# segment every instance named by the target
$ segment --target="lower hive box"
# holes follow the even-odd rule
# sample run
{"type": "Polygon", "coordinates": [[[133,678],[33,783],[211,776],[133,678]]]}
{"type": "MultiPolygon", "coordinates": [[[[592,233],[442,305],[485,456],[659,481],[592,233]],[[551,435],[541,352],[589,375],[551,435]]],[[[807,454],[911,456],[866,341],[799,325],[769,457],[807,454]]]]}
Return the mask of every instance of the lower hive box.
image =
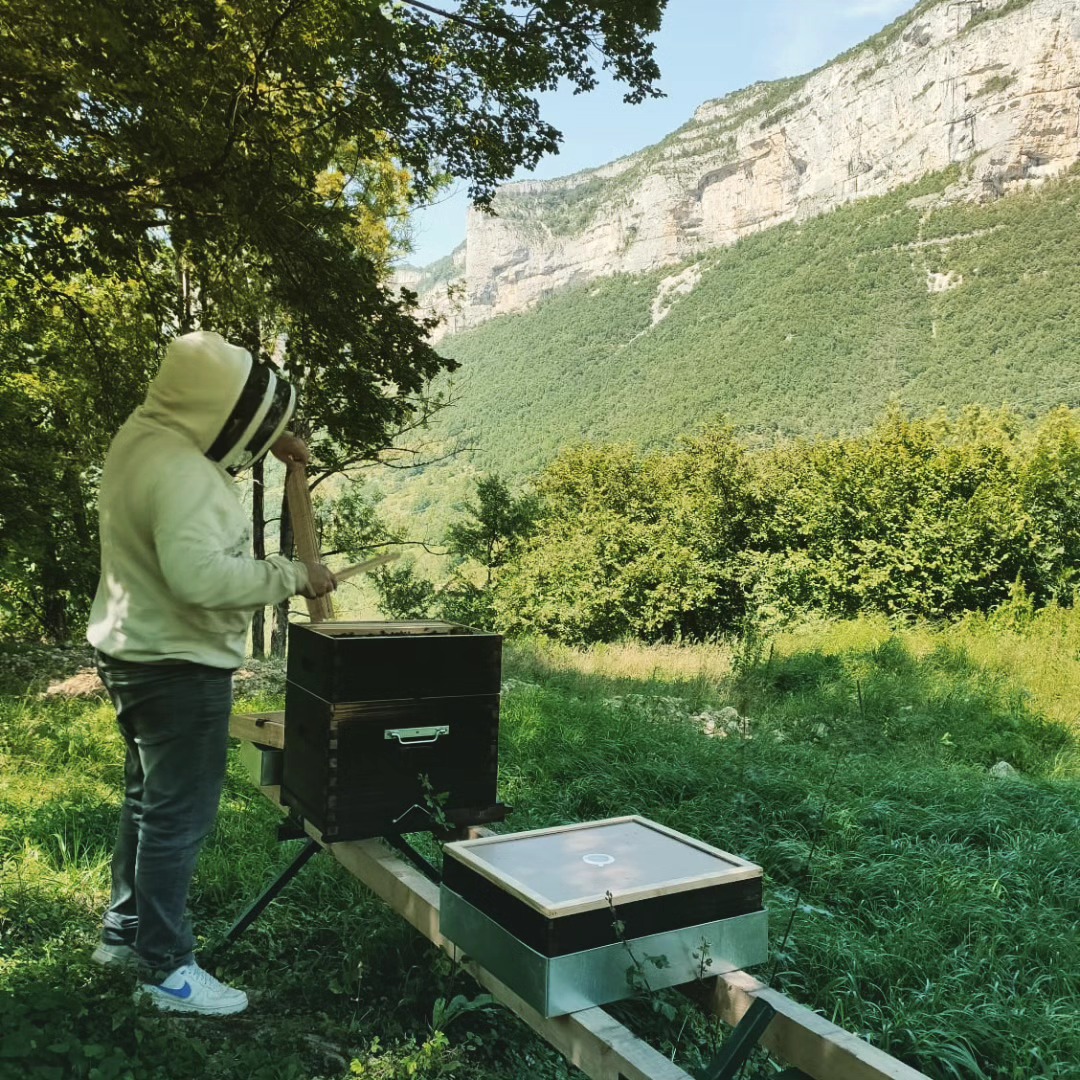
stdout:
{"type": "Polygon", "coordinates": [[[657,989],[759,964],[767,958],[767,913],[762,906],[762,870],[757,866],[637,815],[445,844],[440,909],[440,932],[548,1018],[629,997],[642,989],[657,989]]]}

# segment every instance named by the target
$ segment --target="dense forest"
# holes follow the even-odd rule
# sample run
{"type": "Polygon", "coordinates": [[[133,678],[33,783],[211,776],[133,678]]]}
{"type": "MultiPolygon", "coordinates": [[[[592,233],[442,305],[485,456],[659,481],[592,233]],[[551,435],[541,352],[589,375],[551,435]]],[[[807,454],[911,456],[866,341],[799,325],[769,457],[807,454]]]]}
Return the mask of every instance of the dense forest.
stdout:
{"type": "Polygon", "coordinates": [[[1061,407],[1032,425],[1016,412],[969,407],[953,420],[943,413],[917,420],[894,408],[862,435],[792,441],[767,449],[749,449],[727,427],[715,426],[667,451],[641,449],[628,444],[582,444],[565,451],[537,477],[529,494],[518,496],[499,478],[485,477],[446,538],[458,566],[449,583],[438,588],[408,565],[377,578],[384,603],[405,617],[437,614],[514,633],[540,633],[571,642],[698,639],[757,633],[811,613],[843,618],[872,613],[896,619],[939,619],[1009,607],[1021,616],[1047,604],[1072,604],[1080,561],[1080,414],[1061,407]]]}

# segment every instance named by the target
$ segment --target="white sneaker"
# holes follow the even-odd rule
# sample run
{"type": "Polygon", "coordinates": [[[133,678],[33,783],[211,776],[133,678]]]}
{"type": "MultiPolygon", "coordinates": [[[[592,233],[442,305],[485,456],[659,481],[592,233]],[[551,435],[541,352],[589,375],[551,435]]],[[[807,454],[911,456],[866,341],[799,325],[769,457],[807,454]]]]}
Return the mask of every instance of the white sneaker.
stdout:
{"type": "Polygon", "coordinates": [[[160,985],[142,983],[136,993],[136,1000],[145,995],[159,1010],[209,1015],[228,1015],[242,1012],[248,1006],[248,998],[245,992],[227,986],[202,969],[194,962],[174,970],[160,985]]]}
{"type": "Polygon", "coordinates": [[[134,969],[138,964],[138,958],[133,948],[126,945],[114,945],[100,942],[91,955],[91,961],[102,966],[113,966],[125,969],[134,969]]]}

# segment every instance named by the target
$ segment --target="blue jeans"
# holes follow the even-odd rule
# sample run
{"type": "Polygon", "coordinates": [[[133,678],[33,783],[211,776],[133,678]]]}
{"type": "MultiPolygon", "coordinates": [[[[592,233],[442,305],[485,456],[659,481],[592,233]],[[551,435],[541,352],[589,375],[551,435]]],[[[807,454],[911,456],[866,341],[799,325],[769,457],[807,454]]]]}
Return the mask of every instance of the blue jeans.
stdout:
{"type": "Polygon", "coordinates": [[[187,662],[131,663],[97,653],[97,668],[116,708],[118,723],[126,744],[125,791],[113,860],[111,902],[103,921],[102,942],[132,947],[150,974],[160,979],[193,960],[193,936],[186,912],[188,895],[199,852],[215,821],[224,780],[232,697],[232,671],[187,662]]]}

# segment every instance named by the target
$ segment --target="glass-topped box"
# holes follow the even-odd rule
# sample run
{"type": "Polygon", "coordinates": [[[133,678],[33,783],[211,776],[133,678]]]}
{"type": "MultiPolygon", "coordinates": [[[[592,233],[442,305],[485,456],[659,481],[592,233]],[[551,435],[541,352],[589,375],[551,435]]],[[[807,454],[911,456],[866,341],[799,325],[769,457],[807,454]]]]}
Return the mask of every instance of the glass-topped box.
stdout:
{"type": "Polygon", "coordinates": [[[656,989],[762,963],[767,957],[767,916],[762,903],[762,870],[758,866],[647,819],[627,817],[450,843],[444,849],[440,928],[443,935],[503,981],[546,1016],[555,1016],[627,997],[639,989],[656,989]]]}

